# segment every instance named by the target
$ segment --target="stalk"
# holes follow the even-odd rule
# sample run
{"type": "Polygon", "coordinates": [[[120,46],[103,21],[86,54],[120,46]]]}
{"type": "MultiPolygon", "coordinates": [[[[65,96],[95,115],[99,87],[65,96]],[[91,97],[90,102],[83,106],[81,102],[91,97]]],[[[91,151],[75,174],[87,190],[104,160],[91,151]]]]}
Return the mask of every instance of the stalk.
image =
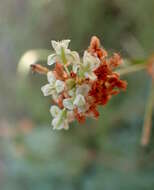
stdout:
{"type": "Polygon", "coordinates": [[[145,147],[146,146],[149,144],[150,137],[151,133],[152,123],[152,112],[154,100],[154,79],[151,83],[151,87],[149,97],[147,101],[145,112],[144,121],[142,134],[141,141],[141,145],[145,147]]]}
{"type": "Polygon", "coordinates": [[[125,68],[122,68],[116,71],[118,74],[123,75],[135,72],[140,71],[146,68],[147,64],[145,62],[144,64],[140,64],[129,66],[125,68]]]}

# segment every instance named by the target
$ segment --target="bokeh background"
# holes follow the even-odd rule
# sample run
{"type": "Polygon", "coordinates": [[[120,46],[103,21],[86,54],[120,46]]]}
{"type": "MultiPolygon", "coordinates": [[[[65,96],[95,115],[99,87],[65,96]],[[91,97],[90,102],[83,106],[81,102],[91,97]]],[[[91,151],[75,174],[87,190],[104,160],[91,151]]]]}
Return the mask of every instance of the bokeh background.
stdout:
{"type": "Polygon", "coordinates": [[[91,36],[96,35],[100,38],[103,45],[110,52],[118,52],[124,57],[131,59],[137,58],[141,59],[147,57],[154,52],[154,0],[148,0],[62,0],[0,0],[0,190],[97,190],[117,190],[121,189],[130,190],[154,190],[154,144],[152,134],[149,147],[144,149],[140,146],[140,142],[145,109],[150,87],[150,78],[145,71],[135,73],[122,77],[129,82],[127,91],[113,98],[104,108],[100,108],[101,115],[97,121],[89,119],[84,125],[72,124],[69,131],[53,131],[50,125],[51,117],[49,112],[50,100],[42,95],[40,88],[46,81],[46,77],[29,74],[25,77],[17,72],[18,63],[22,55],[27,51],[31,49],[51,49],[50,39],[60,40],[67,39],[72,39],[71,48],[78,51],[82,54],[87,47],[91,36]]]}

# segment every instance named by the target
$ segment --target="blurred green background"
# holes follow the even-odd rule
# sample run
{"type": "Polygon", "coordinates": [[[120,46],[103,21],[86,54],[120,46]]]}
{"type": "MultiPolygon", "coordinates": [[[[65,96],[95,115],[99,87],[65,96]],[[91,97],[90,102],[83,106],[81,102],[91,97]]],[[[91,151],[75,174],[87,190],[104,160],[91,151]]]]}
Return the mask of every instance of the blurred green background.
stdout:
{"type": "Polygon", "coordinates": [[[140,141],[146,102],[149,94],[150,82],[150,77],[144,71],[122,77],[129,82],[127,91],[113,98],[104,108],[100,108],[101,115],[97,121],[89,119],[84,125],[72,124],[69,131],[53,131],[50,125],[51,117],[49,112],[50,102],[48,98],[43,97],[40,88],[46,81],[46,77],[42,76],[29,74],[26,78],[17,73],[17,66],[20,59],[23,54],[30,49],[51,49],[50,40],[72,39],[71,48],[78,51],[82,54],[87,47],[91,36],[96,35],[100,38],[103,45],[110,52],[119,52],[123,57],[130,58],[145,58],[154,52],[154,0],[148,0],[62,0],[0,0],[0,190],[103,190],[117,190],[121,189],[130,190],[154,190],[154,148],[153,135],[151,138],[149,147],[145,149],[141,148],[140,141]]]}

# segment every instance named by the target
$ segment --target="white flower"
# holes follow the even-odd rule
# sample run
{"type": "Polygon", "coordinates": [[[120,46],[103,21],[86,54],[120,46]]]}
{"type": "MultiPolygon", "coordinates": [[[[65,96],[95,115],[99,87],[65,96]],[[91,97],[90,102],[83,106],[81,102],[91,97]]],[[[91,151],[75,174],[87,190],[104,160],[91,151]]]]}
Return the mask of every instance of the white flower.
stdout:
{"type": "Polygon", "coordinates": [[[75,105],[80,108],[81,107],[83,107],[86,103],[84,96],[80,94],[78,94],[75,99],[73,103],[75,105]]]}
{"type": "Polygon", "coordinates": [[[74,99],[72,98],[67,98],[63,100],[63,106],[68,109],[71,110],[75,109],[74,108],[74,99]]]}
{"type": "Polygon", "coordinates": [[[60,110],[58,106],[54,105],[52,107],[51,105],[50,112],[52,116],[53,117],[59,116],[58,115],[60,112],[60,110]]]}
{"type": "Polygon", "coordinates": [[[68,48],[70,42],[69,38],[68,40],[64,40],[57,42],[53,40],[51,42],[52,46],[58,56],[58,53],[60,56],[61,52],[61,48],[63,48],[66,54],[68,50],[69,53],[70,50],[68,48]]]}
{"type": "Polygon", "coordinates": [[[87,84],[83,84],[78,86],[77,85],[76,94],[82,94],[83,96],[87,96],[88,93],[90,89],[90,86],[87,84]]]}
{"type": "Polygon", "coordinates": [[[77,107],[79,112],[85,112],[87,108],[86,104],[85,97],[88,93],[90,88],[87,84],[84,84],[79,86],[76,88],[76,92],[75,89],[71,89],[73,90],[69,91],[69,94],[73,95],[72,96],[71,98],[67,98],[63,100],[63,105],[66,109],[71,110],[72,110],[77,107]]]}
{"type": "Polygon", "coordinates": [[[51,114],[53,118],[52,123],[53,129],[57,129],[58,130],[63,129],[67,130],[69,127],[69,121],[70,113],[69,113],[64,109],[62,110],[58,108],[60,107],[58,107],[54,105],[55,106],[51,106],[50,111],[51,114]]]}
{"type": "Polygon", "coordinates": [[[93,71],[100,65],[100,60],[96,57],[92,55],[86,51],[84,53],[83,60],[83,64],[82,64],[80,69],[80,73],[86,77],[86,78],[90,78],[91,80],[95,80],[96,78],[96,76],[93,71]]]}
{"type": "Polygon", "coordinates": [[[55,62],[64,63],[62,64],[71,63],[76,63],[80,62],[80,58],[77,52],[73,51],[72,51],[69,49],[68,48],[70,41],[71,40],[63,40],[58,42],[54,41],[51,41],[52,46],[55,51],[55,53],[48,56],[48,65],[51,65],[55,63],[55,62]]]}
{"type": "Polygon", "coordinates": [[[46,96],[52,95],[56,98],[58,94],[62,92],[64,89],[65,83],[63,81],[59,80],[56,79],[53,73],[53,71],[52,73],[51,71],[47,73],[47,78],[49,83],[43,86],[41,89],[45,97],[46,96]]]}
{"type": "Polygon", "coordinates": [[[77,73],[78,69],[79,69],[81,64],[80,59],[80,58],[79,54],[75,51],[73,51],[72,53],[71,51],[72,61],[71,62],[73,66],[72,69],[74,73],[77,73]]]}

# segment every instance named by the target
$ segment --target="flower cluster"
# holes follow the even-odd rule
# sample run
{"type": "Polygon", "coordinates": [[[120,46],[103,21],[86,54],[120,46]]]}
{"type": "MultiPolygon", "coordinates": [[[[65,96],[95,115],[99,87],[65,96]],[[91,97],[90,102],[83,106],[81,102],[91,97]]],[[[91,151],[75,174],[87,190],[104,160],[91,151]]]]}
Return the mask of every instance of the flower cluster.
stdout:
{"type": "Polygon", "coordinates": [[[119,94],[120,89],[125,90],[127,85],[126,81],[120,80],[120,75],[113,71],[118,66],[123,62],[120,55],[115,53],[112,57],[109,58],[107,52],[101,47],[100,42],[98,38],[94,36],[91,40],[89,48],[85,51],[82,60],[76,51],[71,51],[68,47],[71,40],[64,40],[59,42],[51,41],[53,49],[56,51],[48,57],[48,65],[53,65],[54,69],[49,71],[48,69],[38,65],[32,65],[32,69],[40,73],[44,72],[47,76],[48,84],[44,85],[41,89],[45,97],[46,96],[51,96],[55,104],[51,106],[50,111],[53,118],[52,123],[53,129],[69,129],[69,123],[76,119],[80,122],[84,122],[87,117],[91,117],[98,118],[99,114],[98,109],[97,111],[99,105],[105,105],[113,95],[119,94]]]}

